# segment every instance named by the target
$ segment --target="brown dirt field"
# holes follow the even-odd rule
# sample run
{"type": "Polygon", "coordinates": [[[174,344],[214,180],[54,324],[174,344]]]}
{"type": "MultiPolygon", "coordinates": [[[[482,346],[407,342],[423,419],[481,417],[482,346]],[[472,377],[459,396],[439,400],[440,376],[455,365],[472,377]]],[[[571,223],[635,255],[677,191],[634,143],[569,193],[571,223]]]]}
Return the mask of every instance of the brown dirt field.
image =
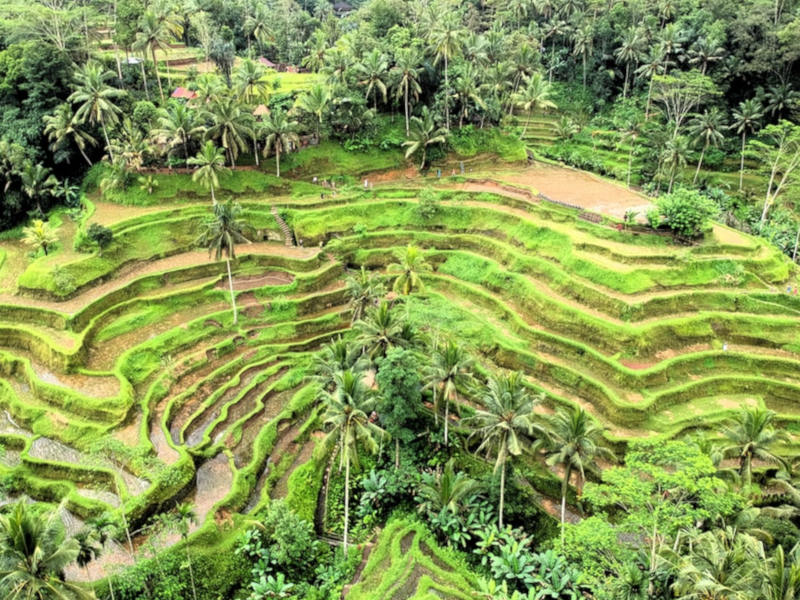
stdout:
{"type": "Polygon", "coordinates": [[[647,198],[619,184],[605,180],[586,172],[567,168],[538,164],[528,167],[511,173],[498,173],[497,175],[502,181],[519,184],[536,189],[551,199],[579,206],[586,210],[621,218],[631,209],[643,214],[653,203],[647,198]]]}
{"type": "MultiPolygon", "coordinates": [[[[274,286],[290,284],[294,280],[294,276],[288,272],[278,271],[270,271],[257,275],[233,277],[233,287],[235,291],[242,291],[255,289],[266,286],[274,286]]],[[[227,278],[219,281],[216,287],[219,289],[228,289],[228,285],[227,278]]]]}

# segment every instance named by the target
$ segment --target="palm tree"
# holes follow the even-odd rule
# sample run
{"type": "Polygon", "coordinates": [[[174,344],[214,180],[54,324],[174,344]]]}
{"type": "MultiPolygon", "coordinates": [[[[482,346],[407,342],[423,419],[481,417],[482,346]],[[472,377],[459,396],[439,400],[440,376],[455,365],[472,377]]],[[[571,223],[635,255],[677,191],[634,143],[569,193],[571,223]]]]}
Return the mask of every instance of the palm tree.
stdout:
{"type": "Polygon", "coordinates": [[[50,149],[54,152],[71,142],[77,147],[80,153],[90,167],[92,163],[85,151],[87,146],[94,146],[98,143],[90,134],[82,130],[76,121],[71,105],[67,103],[62,103],[56,107],[55,112],[51,115],[45,115],[44,120],[45,125],[44,132],[50,142],[50,149]]]}
{"type": "Polygon", "coordinates": [[[652,107],[652,94],[654,79],[656,75],[664,74],[669,67],[675,64],[673,61],[669,60],[663,44],[656,47],[652,47],[649,55],[645,62],[635,70],[635,74],[642,76],[647,77],[649,81],[648,86],[648,91],[645,115],[645,121],[649,120],[651,105],[652,107]]]}
{"type": "Polygon", "coordinates": [[[373,107],[377,112],[377,96],[379,91],[385,103],[387,98],[387,86],[384,80],[388,72],[388,62],[385,56],[376,48],[366,55],[361,63],[355,67],[360,77],[358,84],[366,88],[365,95],[367,99],[371,93],[373,97],[373,107]]]}
{"type": "Polygon", "coordinates": [[[758,128],[760,120],[763,116],[763,111],[759,101],[754,98],[740,102],[738,108],[733,111],[733,122],[732,127],[735,128],[736,132],[741,134],[742,138],[739,181],[739,190],[742,191],[743,181],[744,163],[746,138],[748,131],[752,133],[758,128]]]}
{"type": "Polygon", "coordinates": [[[787,433],[783,430],[776,430],[773,426],[777,414],[772,411],[759,408],[746,408],[740,410],[727,424],[723,431],[724,437],[728,440],[729,444],[723,451],[725,455],[738,455],[740,463],[740,472],[744,488],[749,489],[752,482],[752,459],[756,458],[773,463],[782,463],[781,458],[774,453],[772,449],[775,444],[788,441],[787,433]]]}
{"type": "Polygon", "coordinates": [[[626,186],[630,187],[633,157],[635,149],[635,144],[639,134],[639,124],[633,121],[630,121],[621,133],[620,141],[629,143],[630,147],[629,149],[628,164],[626,182],[626,186]]]}
{"type": "Polygon", "coordinates": [[[601,445],[602,428],[593,423],[588,413],[579,406],[570,410],[562,409],[547,419],[548,427],[548,455],[547,464],[552,465],[561,465],[564,470],[561,489],[562,494],[561,503],[561,538],[563,546],[566,505],[566,497],[572,472],[577,470],[578,476],[577,488],[580,495],[585,477],[585,470],[593,467],[595,459],[602,455],[612,459],[612,454],[601,445]]]}
{"type": "Polygon", "coordinates": [[[113,72],[105,69],[99,64],[91,62],[77,70],[75,77],[74,90],[68,98],[69,102],[80,105],[75,114],[76,122],[80,124],[87,122],[93,125],[99,123],[102,129],[110,159],[114,159],[110,146],[107,126],[116,123],[121,110],[113,101],[124,95],[123,91],[109,85],[107,81],[115,77],[113,72]]]}
{"type": "Polygon", "coordinates": [[[766,573],[764,574],[765,600],[797,600],[800,596],[800,561],[798,561],[798,549],[797,545],[789,554],[788,560],[782,545],[778,544],[772,557],[768,560],[766,573]]]}
{"type": "Polygon", "coordinates": [[[689,152],[689,145],[686,136],[677,136],[676,138],[668,140],[665,145],[660,157],[661,161],[662,169],[666,168],[669,174],[668,193],[671,193],[679,169],[685,167],[687,163],[687,156],[689,152]]]}
{"type": "Polygon", "coordinates": [[[316,134],[316,139],[320,141],[321,135],[321,127],[323,120],[323,116],[327,110],[331,102],[331,93],[329,88],[322,84],[316,83],[306,92],[298,97],[295,106],[305,112],[315,116],[316,134]]]}
{"type": "Polygon", "coordinates": [[[0,596],[8,600],[89,600],[95,597],[92,592],[75,583],[65,581],[64,570],[77,559],[80,544],[75,540],[66,538],[59,510],[44,514],[36,513],[23,501],[19,501],[10,512],[0,516],[0,596]]]}
{"type": "Polygon", "coordinates": [[[205,224],[205,229],[196,242],[209,249],[209,257],[213,251],[216,261],[220,261],[223,253],[225,256],[233,314],[233,324],[236,325],[238,321],[230,263],[231,259],[235,259],[235,243],[240,242],[249,242],[242,233],[244,223],[238,219],[242,209],[239,204],[234,204],[230,201],[224,204],[218,203],[213,206],[213,215],[205,224]]]}
{"type": "Polygon", "coordinates": [[[41,203],[42,200],[53,196],[58,186],[58,181],[51,173],[49,169],[38,163],[34,164],[26,160],[19,175],[21,180],[23,193],[30,199],[37,204],[38,212],[43,214],[41,203]]]}
{"type": "Polygon", "coordinates": [[[524,137],[531,118],[531,113],[539,109],[556,108],[554,101],[550,100],[551,86],[543,77],[541,73],[535,72],[531,77],[527,78],[524,86],[515,96],[515,102],[518,107],[527,112],[527,119],[521,136],[524,137]]]}
{"type": "Polygon", "coordinates": [[[417,100],[422,90],[419,81],[422,70],[421,66],[422,58],[418,50],[412,47],[400,49],[397,54],[394,67],[391,70],[395,77],[396,93],[397,98],[403,97],[405,116],[406,136],[409,137],[409,95],[417,100]]]}
{"type": "Polygon", "coordinates": [[[203,187],[210,189],[213,205],[217,205],[214,189],[219,186],[219,175],[231,172],[225,165],[225,158],[223,150],[215,146],[213,142],[208,140],[195,157],[190,157],[186,163],[197,167],[192,176],[192,180],[196,182],[200,182],[203,187]]]}
{"type": "Polygon", "coordinates": [[[254,117],[248,110],[244,110],[240,101],[232,96],[221,96],[211,101],[205,114],[211,124],[206,131],[207,138],[218,142],[225,150],[231,166],[235,168],[235,161],[238,157],[240,151],[245,151],[248,147],[247,139],[253,137],[254,117]]]}
{"type": "Polygon", "coordinates": [[[407,147],[405,157],[408,158],[420,150],[422,151],[422,159],[420,165],[420,171],[424,168],[427,155],[427,150],[428,146],[435,144],[445,143],[447,138],[447,131],[445,128],[437,127],[427,106],[422,106],[421,117],[415,116],[411,117],[412,126],[409,139],[402,144],[407,147]]]}
{"type": "Polygon", "coordinates": [[[532,397],[523,382],[521,373],[516,372],[509,375],[493,375],[489,379],[479,398],[484,408],[476,411],[475,416],[469,419],[468,423],[476,428],[469,437],[477,437],[482,440],[475,453],[486,451],[488,457],[491,453],[496,456],[494,472],[500,471],[500,492],[498,514],[498,525],[502,530],[503,518],[506,468],[509,458],[521,455],[528,443],[524,436],[532,436],[536,430],[541,431],[533,422],[533,412],[538,399],[532,397]]]}
{"type": "Polygon", "coordinates": [[[266,70],[263,65],[251,59],[247,58],[236,68],[233,74],[233,79],[235,84],[239,91],[239,97],[249,104],[253,104],[263,97],[267,88],[267,83],[265,79],[266,70]]]}
{"type": "Polygon", "coordinates": [[[451,401],[457,405],[459,388],[464,389],[473,383],[473,372],[474,362],[472,358],[463,347],[451,340],[444,344],[434,344],[431,353],[431,360],[427,375],[434,400],[434,411],[437,421],[440,409],[439,402],[444,399],[444,444],[449,445],[449,409],[451,401]]]}
{"type": "Polygon", "coordinates": [[[78,553],[75,561],[78,566],[85,569],[87,576],[89,575],[88,568],[88,564],[99,557],[102,551],[102,545],[97,538],[95,532],[89,529],[83,529],[72,537],[78,544],[78,553]]]}
{"type": "Polygon", "coordinates": [[[464,119],[469,117],[470,102],[480,108],[485,109],[486,106],[481,97],[481,88],[480,79],[472,64],[466,63],[463,67],[456,79],[453,89],[454,92],[453,97],[458,99],[460,104],[459,117],[459,127],[463,126],[464,119]]]}
{"type": "Polygon", "coordinates": [[[378,299],[385,295],[385,288],[383,282],[376,276],[367,272],[363,265],[359,272],[355,275],[348,276],[346,280],[346,287],[349,298],[349,305],[351,309],[351,322],[357,321],[363,317],[367,308],[376,305],[378,299]]]}
{"type": "Polygon", "coordinates": [[[800,100],[800,93],[793,89],[791,83],[781,83],[777,85],[770,86],[766,94],[766,107],[773,116],[783,117],[784,113],[793,109],[800,100]]]}
{"type": "Polygon", "coordinates": [[[191,525],[196,524],[198,518],[193,506],[188,502],[183,502],[177,506],[175,516],[175,521],[177,528],[185,547],[193,596],[193,600],[197,600],[197,596],[190,551],[188,541],[188,537],[191,525]]]}
{"type": "Polygon", "coordinates": [[[161,100],[164,103],[164,94],[162,85],[158,70],[158,66],[156,57],[156,53],[159,49],[166,54],[170,42],[173,38],[172,34],[162,21],[160,21],[156,14],[149,10],[142,15],[139,24],[139,30],[136,35],[136,40],[134,43],[134,49],[146,52],[150,52],[159,89],[161,100]]]}
{"type": "Polygon", "coordinates": [[[269,151],[273,151],[276,158],[276,175],[280,178],[280,154],[291,149],[291,145],[298,142],[299,138],[296,132],[298,124],[294,121],[290,120],[285,112],[275,109],[264,121],[263,130],[267,137],[265,142],[264,155],[266,156],[269,151]]]}
{"type": "Polygon", "coordinates": [[[724,116],[720,110],[716,108],[712,108],[711,110],[707,110],[697,116],[689,122],[690,131],[695,138],[695,143],[702,140],[703,144],[701,153],[692,183],[696,183],[703,161],[706,152],[709,146],[717,147],[723,143],[724,139],[723,130],[727,129],[724,116]]]}
{"type": "Polygon", "coordinates": [[[406,344],[406,339],[404,335],[404,324],[396,315],[396,311],[392,311],[388,303],[383,301],[376,307],[371,307],[367,309],[365,317],[354,324],[354,329],[357,335],[356,340],[364,349],[367,355],[373,360],[379,357],[384,357],[389,349],[395,346],[402,346],[406,344]]]}
{"type": "Polygon", "coordinates": [[[361,372],[365,362],[361,347],[339,336],[327,344],[314,357],[315,377],[323,389],[332,390],[338,375],[345,371],[361,372]]]}
{"type": "Polygon", "coordinates": [[[399,262],[388,265],[387,269],[387,273],[391,275],[396,275],[393,285],[393,292],[405,295],[410,294],[416,290],[420,291],[424,290],[424,285],[420,274],[431,271],[431,267],[418,247],[409,245],[404,252],[396,251],[396,257],[399,262]]]}
{"type": "Polygon", "coordinates": [[[204,131],[204,126],[199,122],[196,112],[183,103],[170,103],[167,107],[159,111],[158,126],[153,133],[154,137],[170,151],[178,147],[182,149],[184,159],[188,159],[190,145],[193,140],[201,136],[204,131]]]}
{"type": "Polygon", "coordinates": [[[455,472],[453,458],[446,463],[442,472],[435,475],[424,475],[417,490],[418,512],[434,516],[446,509],[454,514],[458,514],[464,505],[475,493],[479,487],[478,482],[472,479],[464,472],[455,472]]]}
{"type": "Polygon", "coordinates": [[[458,21],[456,12],[449,12],[440,19],[430,33],[431,50],[434,55],[434,66],[442,60],[444,65],[445,87],[445,128],[448,133],[450,129],[449,108],[450,89],[448,76],[449,60],[461,53],[465,32],[458,21]]]}
{"type": "Polygon", "coordinates": [[[383,437],[386,433],[370,419],[375,403],[374,394],[364,384],[361,376],[347,369],[336,377],[335,388],[332,392],[322,391],[321,398],[325,408],[323,419],[324,425],[329,431],[325,440],[329,447],[335,444],[339,460],[339,469],[345,468],[344,515],[343,549],[347,557],[349,525],[350,476],[351,466],[359,467],[359,448],[374,454],[378,449],[377,437],[383,437]]]}
{"type": "Polygon", "coordinates": [[[638,29],[632,28],[624,33],[620,45],[614,52],[614,54],[620,62],[625,63],[625,78],[623,92],[623,97],[627,97],[629,86],[629,77],[631,64],[635,64],[639,60],[643,39],[638,29]]]}
{"type": "Polygon", "coordinates": [[[587,76],[587,59],[592,50],[594,39],[594,29],[591,23],[586,23],[581,27],[576,29],[573,35],[573,55],[581,56],[582,62],[582,84],[584,89],[586,88],[587,76]]]}

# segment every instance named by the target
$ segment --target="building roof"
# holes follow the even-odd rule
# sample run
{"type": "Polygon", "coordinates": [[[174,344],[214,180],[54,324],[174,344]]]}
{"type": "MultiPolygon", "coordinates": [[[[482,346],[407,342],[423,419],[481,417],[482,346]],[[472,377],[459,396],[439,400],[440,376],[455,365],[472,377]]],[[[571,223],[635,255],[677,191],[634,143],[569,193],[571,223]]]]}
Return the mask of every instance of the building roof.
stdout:
{"type": "Polygon", "coordinates": [[[268,115],[270,112],[268,108],[263,104],[260,104],[253,112],[254,117],[255,116],[259,116],[268,115]]]}
{"type": "Polygon", "coordinates": [[[271,68],[273,68],[277,65],[268,59],[262,56],[258,58],[258,62],[265,66],[271,68]]]}
{"type": "Polygon", "coordinates": [[[177,87],[173,92],[170,97],[174,98],[193,99],[197,97],[197,93],[182,87],[177,87]]]}

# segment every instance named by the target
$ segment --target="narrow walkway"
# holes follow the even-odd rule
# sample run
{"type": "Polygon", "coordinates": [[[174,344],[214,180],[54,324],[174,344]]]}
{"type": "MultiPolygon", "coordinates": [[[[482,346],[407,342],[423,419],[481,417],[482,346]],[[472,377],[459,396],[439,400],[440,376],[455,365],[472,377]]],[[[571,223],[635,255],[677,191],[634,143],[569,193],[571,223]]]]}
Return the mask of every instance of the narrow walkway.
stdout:
{"type": "Polygon", "coordinates": [[[280,215],[275,205],[271,205],[271,212],[280,228],[284,237],[284,242],[286,246],[295,246],[294,237],[292,231],[284,220],[280,215]]]}

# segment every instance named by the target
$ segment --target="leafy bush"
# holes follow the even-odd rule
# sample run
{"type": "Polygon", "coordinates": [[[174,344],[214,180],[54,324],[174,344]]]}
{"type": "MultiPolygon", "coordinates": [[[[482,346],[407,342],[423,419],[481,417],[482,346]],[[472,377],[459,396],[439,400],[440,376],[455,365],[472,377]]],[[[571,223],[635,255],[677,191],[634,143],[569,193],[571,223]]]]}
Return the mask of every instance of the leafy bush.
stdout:
{"type": "Polygon", "coordinates": [[[428,186],[420,193],[419,200],[418,213],[423,219],[428,220],[435,218],[440,209],[437,196],[428,186]]]}
{"type": "Polygon", "coordinates": [[[690,239],[698,237],[710,228],[711,220],[717,215],[718,211],[716,204],[706,196],[696,191],[685,188],[680,188],[669,194],[663,195],[656,201],[661,215],[666,218],[666,224],[678,237],[690,239]]]}
{"type": "Polygon", "coordinates": [[[109,228],[97,223],[92,223],[88,228],[86,234],[87,238],[98,246],[101,250],[107,247],[113,239],[113,231],[109,228]]]}

